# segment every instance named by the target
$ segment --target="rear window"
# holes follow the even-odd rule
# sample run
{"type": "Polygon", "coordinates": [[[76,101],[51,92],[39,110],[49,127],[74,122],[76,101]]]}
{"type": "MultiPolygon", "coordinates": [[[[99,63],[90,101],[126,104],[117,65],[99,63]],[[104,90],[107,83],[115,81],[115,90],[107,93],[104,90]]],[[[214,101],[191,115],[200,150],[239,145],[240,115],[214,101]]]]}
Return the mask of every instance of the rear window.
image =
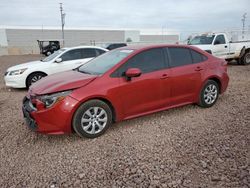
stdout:
{"type": "Polygon", "coordinates": [[[206,60],[208,58],[198,52],[194,50],[190,49],[191,54],[193,61],[194,64],[202,62],[206,60]]]}
{"type": "Polygon", "coordinates": [[[82,58],[92,58],[97,56],[96,51],[96,49],[92,48],[86,48],[82,49],[82,58]]]}
{"type": "Polygon", "coordinates": [[[106,51],[100,49],[96,49],[96,55],[98,56],[106,52],[106,51]]]}
{"type": "Polygon", "coordinates": [[[168,48],[171,61],[170,62],[170,66],[172,67],[176,67],[192,64],[193,62],[191,55],[191,54],[188,48],[181,48],[175,47],[172,47],[168,48]]]}

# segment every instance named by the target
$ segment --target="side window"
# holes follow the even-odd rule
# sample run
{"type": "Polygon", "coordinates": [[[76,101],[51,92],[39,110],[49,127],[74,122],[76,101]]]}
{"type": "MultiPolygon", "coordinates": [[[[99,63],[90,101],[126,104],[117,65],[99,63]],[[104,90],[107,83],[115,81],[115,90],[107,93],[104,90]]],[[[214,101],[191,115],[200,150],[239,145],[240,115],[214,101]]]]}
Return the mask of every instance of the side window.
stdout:
{"type": "Polygon", "coordinates": [[[191,54],[192,56],[193,62],[194,64],[202,62],[208,59],[206,58],[208,57],[206,57],[198,52],[197,52],[194,50],[190,49],[191,54]]]}
{"type": "Polygon", "coordinates": [[[92,58],[97,56],[96,51],[96,49],[92,48],[85,48],[87,49],[82,49],[82,58],[92,58]]]}
{"type": "Polygon", "coordinates": [[[76,50],[71,50],[65,53],[61,56],[62,60],[63,61],[67,61],[80,59],[82,58],[81,51],[80,49],[74,49],[76,50]]]}
{"type": "Polygon", "coordinates": [[[192,59],[191,54],[188,48],[171,47],[169,48],[168,49],[171,61],[170,64],[171,67],[176,67],[192,64],[192,59]]]}
{"type": "Polygon", "coordinates": [[[96,53],[96,56],[98,56],[106,52],[106,51],[99,49],[95,49],[96,53]]]}
{"type": "Polygon", "coordinates": [[[130,68],[139,68],[142,72],[143,73],[147,73],[163,69],[166,67],[165,64],[165,60],[164,53],[162,49],[152,49],[140,53],[130,59],[118,69],[119,75],[121,76],[130,68]]]}
{"type": "Polygon", "coordinates": [[[218,35],[215,40],[215,44],[225,44],[226,43],[224,35],[218,35]]]}

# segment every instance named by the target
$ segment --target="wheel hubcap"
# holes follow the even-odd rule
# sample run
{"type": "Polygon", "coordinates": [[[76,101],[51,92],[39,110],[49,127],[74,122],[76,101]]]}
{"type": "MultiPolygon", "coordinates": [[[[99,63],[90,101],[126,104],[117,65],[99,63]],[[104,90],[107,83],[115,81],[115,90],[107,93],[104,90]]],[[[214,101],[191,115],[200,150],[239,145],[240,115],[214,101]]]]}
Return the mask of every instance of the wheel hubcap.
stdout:
{"type": "Polygon", "coordinates": [[[36,82],[42,78],[42,76],[40,75],[36,76],[34,76],[31,80],[31,84],[36,82]]]}
{"type": "Polygon", "coordinates": [[[211,84],[207,86],[204,93],[204,99],[206,103],[207,104],[211,105],[212,104],[216,101],[218,93],[217,87],[215,85],[211,84]]]}
{"type": "Polygon", "coordinates": [[[250,64],[250,53],[248,53],[245,57],[245,62],[246,64],[250,64]]]}
{"type": "Polygon", "coordinates": [[[85,111],[85,112],[82,117],[81,122],[82,129],[87,133],[90,134],[96,134],[100,132],[104,129],[106,125],[108,120],[106,111],[103,108],[99,107],[92,107],[85,111]]]}

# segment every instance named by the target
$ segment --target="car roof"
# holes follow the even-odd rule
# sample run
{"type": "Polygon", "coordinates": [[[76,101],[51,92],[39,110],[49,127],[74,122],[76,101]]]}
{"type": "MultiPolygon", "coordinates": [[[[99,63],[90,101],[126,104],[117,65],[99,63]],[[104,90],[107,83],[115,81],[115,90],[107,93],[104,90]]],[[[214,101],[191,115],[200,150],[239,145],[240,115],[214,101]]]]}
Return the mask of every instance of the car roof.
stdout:
{"type": "Polygon", "coordinates": [[[131,50],[144,50],[154,48],[170,47],[181,47],[192,48],[192,47],[188,45],[172,44],[159,44],[155,45],[131,45],[120,48],[118,49],[121,49],[126,50],[124,49],[131,50]]]}
{"type": "Polygon", "coordinates": [[[77,46],[75,47],[65,47],[62,49],[68,50],[77,49],[88,48],[101,49],[107,51],[109,51],[107,49],[97,46],[77,46]]]}
{"type": "Polygon", "coordinates": [[[206,56],[207,57],[213,57],[212,55],[204,51],[197,47],[191,45],[179,44],[158,44],[156,45],[132,45],[119,48],[117,49],[120,50],[127,50],[142,51],[151,49],[155,48],[170,47],[176,47],[181,48],[179,47],[185,48],[192,49],[199,52],[200,53],[206,56]]]}

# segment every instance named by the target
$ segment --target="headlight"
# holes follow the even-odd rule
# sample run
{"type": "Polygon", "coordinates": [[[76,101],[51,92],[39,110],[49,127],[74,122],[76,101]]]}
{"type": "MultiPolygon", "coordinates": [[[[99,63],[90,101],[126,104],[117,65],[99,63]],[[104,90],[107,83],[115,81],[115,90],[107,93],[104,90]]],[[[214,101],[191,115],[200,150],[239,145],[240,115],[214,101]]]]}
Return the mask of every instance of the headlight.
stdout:
{"type": "Polygon", "coordinates": [[[26,69],[27,71],[27,68],[18,70],[10,71],[9,75],[11,76],[12,75],[18,75],[22,74],[26,69]]]}
{"type": "Polygon", "coordinates": [[[65,91],[56,93],[49,95],[45,95],[37,97],[37,99],[44,103],[45,107],[48,108],[52,106],[57,102],[62,100],[72,92],[70,89],[69,91],[65,91]]]}

